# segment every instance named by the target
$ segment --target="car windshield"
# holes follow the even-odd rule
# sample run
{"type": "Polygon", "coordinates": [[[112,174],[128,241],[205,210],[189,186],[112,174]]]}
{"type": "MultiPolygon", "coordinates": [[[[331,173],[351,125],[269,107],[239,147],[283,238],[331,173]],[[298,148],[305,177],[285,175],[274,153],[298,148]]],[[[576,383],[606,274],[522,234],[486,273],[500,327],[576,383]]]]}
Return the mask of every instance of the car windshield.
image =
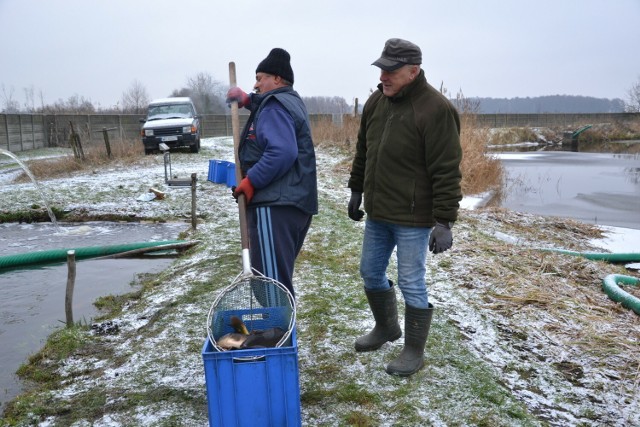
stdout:
{"type": "Polygon", "coordinates": [[[154,105],[149,107],[148,116],[148,120],[160,119],[173,118],[189,118],[193,117],[193,112],[192,107],[188,104],[164,104],[160,105],[154,105]]]}

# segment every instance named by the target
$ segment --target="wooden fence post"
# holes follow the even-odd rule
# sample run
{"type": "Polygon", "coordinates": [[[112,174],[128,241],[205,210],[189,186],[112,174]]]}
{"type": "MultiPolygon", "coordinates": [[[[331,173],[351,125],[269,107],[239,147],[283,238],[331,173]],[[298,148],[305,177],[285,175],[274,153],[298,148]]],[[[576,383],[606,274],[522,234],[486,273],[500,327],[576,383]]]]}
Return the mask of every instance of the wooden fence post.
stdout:
{"type": "Polygon", "coordinates": [[[108,133],[108,129],[105,127],[104,126],[102,130],[106,149],[106,150],[108,158],[111,158],[111,151],[108,133]]]}
{"type": "Polygon", "coordinates": [[[68,250],[67,253],[67,257],[68,273],[65,297],[65,302],[66,324],[67,327],[72,327],[74,323],[73,318],[73,313],[72,309],[73,303],[73,296],[75,283],[76,273],[75,250],[68,250]]]}
{"type": "Polygon", "coordinates": [[[10,148],[10,136],[8,120],[8,114],[4,114],[5,124],[5,129],[7,145],[6,146],[7,151],[11,151],[10,148]]]}
{"type": "Polygon", "coordinates": [[[82,146],[81,140],[79,135],[74,129],[73,124],[70,120],[71,133],[70,138],[70,144],[74,152],[75,158],[84,161],[85,157],[82,146]]]}
{"type": "Polygon", "coordinates": [[[196,230],[197,221],[196,214],[196,188],[197,174],[192,172],[191,177],[191,193],[192,199],[191,208],[192,230],[196,230]]]}
{"type": "Polygon", "coordinates": [[[23,146],[24,138],[22,124],[22,115],[20,114],[18,114],[19,123],[20,141],[20,151],[24,151],[24,144],[23,146]]]}

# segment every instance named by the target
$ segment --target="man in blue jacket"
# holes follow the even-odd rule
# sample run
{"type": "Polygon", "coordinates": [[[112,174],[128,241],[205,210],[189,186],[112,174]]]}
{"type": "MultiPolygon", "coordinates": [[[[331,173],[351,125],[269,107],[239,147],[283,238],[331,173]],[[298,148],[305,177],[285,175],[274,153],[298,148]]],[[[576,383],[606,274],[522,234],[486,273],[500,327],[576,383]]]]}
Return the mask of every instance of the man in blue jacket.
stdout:
{"type": "Polygon", "coordinates": [[[294,76],[288,51],[275,47],[257,67],[254,93],[248,94],[237,87],[231,88],[226,96],[228,101],[237,101],[240,108],[247,108],[251,113],[240,139],[239,158],[243,178],[234,191],[235,198],[243,192],[247,203],[247,218],[250,241],[250,253],[252,266],[263,274],[283,284],[295,295],[292,279],[296,257],[300,251],[314,215],[318,213],[316,161],[308,115],[302,99],[293,88],[294,76]]]}

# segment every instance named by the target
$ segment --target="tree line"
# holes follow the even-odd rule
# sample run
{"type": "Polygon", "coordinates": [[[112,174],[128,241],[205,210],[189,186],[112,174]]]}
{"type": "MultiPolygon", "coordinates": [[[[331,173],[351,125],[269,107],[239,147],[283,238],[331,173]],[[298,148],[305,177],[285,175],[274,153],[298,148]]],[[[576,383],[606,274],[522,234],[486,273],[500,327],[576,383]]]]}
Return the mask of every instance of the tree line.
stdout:
{"type": "Polygon", "coordinates": [[[505,98],[470,98],[471,101],[476,103],[479,107],[478,113],[493,114],[508,113],[529,114],[556,113],[620,113],[625,111],[625,102],[621,99],[610,99],[581,96],[561,95],[554,95],[550,96],[544,96],[520,98],[518,97],[509,99],[505,98]]]}
{"type": "MultiPolygon", "coordinates": [[[[640,112],[640,76],[628,91],[628,98],[626,102],[621,99],[610,99],[581,96],[559,95],[519,98],[462,98],[465,104],[473,103],[476,107],[473,112],[490,114],[507,113],[603,113],[640,112]]],[[[3,83],[0,87],[0,112],[5,113],[73,114],[145,114],[150,98],[146,88],[139,80],[134,80],[128,88],[124,90],[117,105],[106,108],[94,105],[90,100],[78,95],[74,95],[65,100],[60,99],[54,103],[45,104],[42,90],[36,92],[34,87],[24,88],[24,100],[20,104],[13,88],[7,89],[3,83]]],[[[172,91],[167,97],[186,96],[191,97],[199,113],[204,114],[229,114],[229,109],[226,104],[226,94],[229,86],[215,79],[208,72],[202,72],[187,78],[185,86],[172,91]]],[[[343,97],[302,97],[309,114],[346,114],[353,113],[354,107],[349,105],[343,97]]],[[[461,111],[466,111],[465,105],[460,105],[461,96],[451,100],[461,111]]]]}
{"type": "MultiPolygon", "coordinates": [[[[149,103],[151,99],[146,88],[137,78],[122,94],[117,105],[105,108],[94,105],[90,100],[79,95],[74,95],[65,100],[61,99],[48,105],[44,101],[43,91],[36,92],[34,87],[24,89],[24,101],[20,103],[13,89],[7,89],[3,84],[0,88],[0,112],[11,114],[19,113],[56,114],[145,114],[149,103]]],[[[190,97],[193,101],[199,114],[229,114],[229,109],[226,103],[226,96],[229,86],[213,78],[209,73],[202,72],[188,78],[185,85],[172,91],[166,97],[190,97]]],[[[346,114],[352,110],[344,98],[340,97],[302,97],[310,114],[346,114]]]]}

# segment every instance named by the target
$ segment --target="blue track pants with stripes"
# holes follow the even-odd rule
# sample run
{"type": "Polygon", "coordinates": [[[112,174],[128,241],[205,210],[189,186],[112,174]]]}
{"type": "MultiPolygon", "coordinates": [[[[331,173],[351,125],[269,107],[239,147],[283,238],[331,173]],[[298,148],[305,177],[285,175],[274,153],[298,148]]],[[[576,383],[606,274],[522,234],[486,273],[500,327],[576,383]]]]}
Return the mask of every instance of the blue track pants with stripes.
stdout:
{"type": "Polygon", "coordinates": [[[247,212],[247,219],[250,242],[250,254],[252,267],[267,276],[285,285],[294,297],[293,276],[295,260],[300,251],[311,223],[312,216],[295,207],[289,206],[267,206],[265,207],[248,207],[247,212]]]}

